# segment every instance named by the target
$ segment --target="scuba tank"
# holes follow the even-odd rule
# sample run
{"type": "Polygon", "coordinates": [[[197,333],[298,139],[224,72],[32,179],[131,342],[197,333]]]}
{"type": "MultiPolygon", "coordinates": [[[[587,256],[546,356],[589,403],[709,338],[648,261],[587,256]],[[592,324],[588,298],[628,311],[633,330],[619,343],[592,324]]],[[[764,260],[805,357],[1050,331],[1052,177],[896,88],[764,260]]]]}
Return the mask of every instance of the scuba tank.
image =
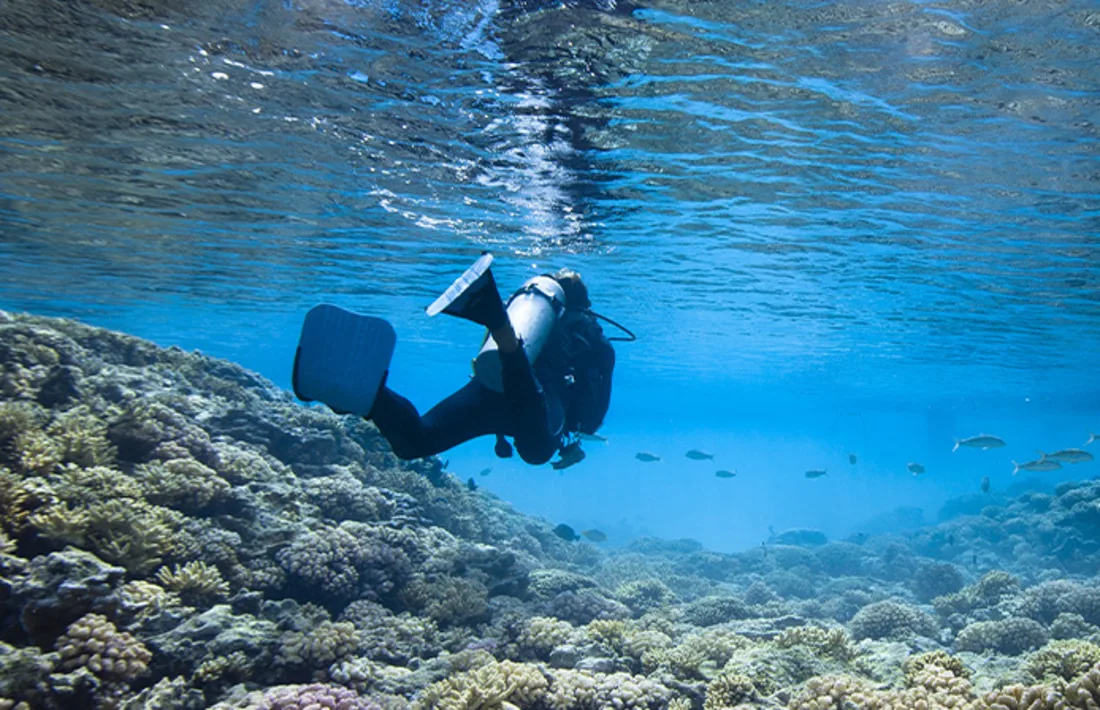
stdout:
{"type": "MultiPolygon", "coordinates": [[[[521,341],[529,362],[534,364],[553,331],[565,307],[565,292],[559,283],[550,276],[542,275],[529,279],[508,301],[506,310],[515,334],[521,341]]],[[[488,334],[479,352],[473,361],[474,374],[482,385],[497,392],[503,392],[502,366],[497,344],[488,334]]]]}

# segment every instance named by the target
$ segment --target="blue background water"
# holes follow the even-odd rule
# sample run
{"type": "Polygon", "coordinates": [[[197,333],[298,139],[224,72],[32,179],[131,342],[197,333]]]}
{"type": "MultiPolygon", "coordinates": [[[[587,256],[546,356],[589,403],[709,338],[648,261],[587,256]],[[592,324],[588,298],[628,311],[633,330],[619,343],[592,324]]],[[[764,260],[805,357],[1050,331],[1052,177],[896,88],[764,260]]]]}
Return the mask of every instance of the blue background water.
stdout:
{"type": "Polygon", "coordinates": [[[68,316],[235,360],[286,387],[297,331],[307,307],[324,300],[390,318],[400,337],[390,383],[425,408],[463,382],[481,333],[467,323],[423,316],[423,307],[484,248],[496,252],[498,279],[507,289],[536,273],[568,265],[585,274],[597,309],[635,329],[639,342],[620,345],[607,445],[587,444],[588,460],[563,474],[492,458],[492,440],[475,441],[444,456],[462,478],[492,467],[477,483],[526,511],[610,533],[612,545],[634,535],[691,536],[724,551],[758,544],[772,527],[814,526],[834,536],[914,525],[989,476],[995,493],[1096,475],[1096,462],[1014,479],[1010,460],[1080,444],[1100,426],[1100,137],[1100,14],[1093,3],[854,2],[578,4],[303,2],[194,3],[183,14],[168,4],[102,1],[40,5],[0,2],[0,308],[68,316]],[[1006,438],[1005,450],[951,452],[952,439],[983,432],[1006,438]],[[714,463],[684,458],[690,447],[715,452],[714,463]],[[661,454],[659,464],[634,460],[641,449],[661,454]],[[715,468],[737,469],[736,480],[715,479],[715,468]],[[920,478],[905,470],[911,460],[928,467],[920,478]],[[828,468],[826,478],[807,480],[808,468],[828,468]]]}

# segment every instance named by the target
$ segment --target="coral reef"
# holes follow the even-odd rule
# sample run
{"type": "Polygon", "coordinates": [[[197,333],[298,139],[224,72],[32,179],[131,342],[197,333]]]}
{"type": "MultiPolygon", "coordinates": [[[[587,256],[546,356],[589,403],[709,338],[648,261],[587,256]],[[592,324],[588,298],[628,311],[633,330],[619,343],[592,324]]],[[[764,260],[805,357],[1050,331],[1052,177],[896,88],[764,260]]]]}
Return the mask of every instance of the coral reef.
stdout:
{"type": "Polygon", "coordinates": [[[731,555],[708,551],[694,541],[641,538],[617,548],[562,541],[548,522],[521,515],[484,491],[471,491],[436,458],[405,463],[396,459],[371,424],[300,405],[268,382],[232,364],[62,320],[5,315],[0,327],[0,708],[220,708],[392,710],[723,710],[737,708],[993,709],[1100,708],[1100,481],[1063,484],[1051,495],[1032,493],[949,506],[958,516],[904,533],[828,541],[817,531],[786,530],[758,548],[731,555]]]}

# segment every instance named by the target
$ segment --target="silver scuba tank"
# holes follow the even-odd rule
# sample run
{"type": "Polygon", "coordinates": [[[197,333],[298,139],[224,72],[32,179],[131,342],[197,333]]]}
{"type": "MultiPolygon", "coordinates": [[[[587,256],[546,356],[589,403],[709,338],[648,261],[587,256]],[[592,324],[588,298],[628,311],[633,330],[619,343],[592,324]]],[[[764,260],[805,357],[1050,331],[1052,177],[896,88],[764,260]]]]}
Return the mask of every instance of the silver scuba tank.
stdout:
{"type": "MultiPolygon", "coordinates": [[[[513,329],[521,341],[529,362],[534,364],[554,330],[559,318],[565,307],[565,292],[556,280],[548,276],[541,275],[529,279],[509,300],[506,310],[513,329]]],[[[473,361],[473,372],[483,386],[498,392],[503,392],[502,366],[497,344],[489,334],[485,340],[480,351],[473,361]]]]}

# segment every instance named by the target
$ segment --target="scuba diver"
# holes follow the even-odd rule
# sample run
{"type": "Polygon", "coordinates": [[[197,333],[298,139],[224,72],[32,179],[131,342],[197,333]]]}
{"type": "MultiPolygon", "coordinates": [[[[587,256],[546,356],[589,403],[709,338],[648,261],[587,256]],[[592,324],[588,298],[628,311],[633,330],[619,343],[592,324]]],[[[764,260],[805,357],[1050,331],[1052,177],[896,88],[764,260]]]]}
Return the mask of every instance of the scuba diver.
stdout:
{"type": "Polygon", "coordinates": [[[497,456],[511,457],[514,448],[505,437],[511,437],[522,460],[535,466],[548,462],[557,451],[561,457],[552,466],[560,470],[584,460],[579,437],[596,434],[609,408],[615,352],[610,340],[634,340],[634,335],[609,319],[592,312],[586,285],[577,272],[567,269],[531,278],[504,303],[490,269],[492,254],[485,253],[426,310],[430,317],[442,313],[469,320],[488,329],[470,381],[422,415],[413,404],[385,384],[396,338],[391,325],[382,319],[355,314],[330,305],[317,306],[307,315],[295,360],[293,382],[295,394],[304,401],[322,401],[338,413],[355,413],[373,422],[399,458],[412,459],[435,455],[479,436],[495,435],[497,456]],[[597,317],[623,329],[630,338],[607,338],[599,324],[597,317]]]}

